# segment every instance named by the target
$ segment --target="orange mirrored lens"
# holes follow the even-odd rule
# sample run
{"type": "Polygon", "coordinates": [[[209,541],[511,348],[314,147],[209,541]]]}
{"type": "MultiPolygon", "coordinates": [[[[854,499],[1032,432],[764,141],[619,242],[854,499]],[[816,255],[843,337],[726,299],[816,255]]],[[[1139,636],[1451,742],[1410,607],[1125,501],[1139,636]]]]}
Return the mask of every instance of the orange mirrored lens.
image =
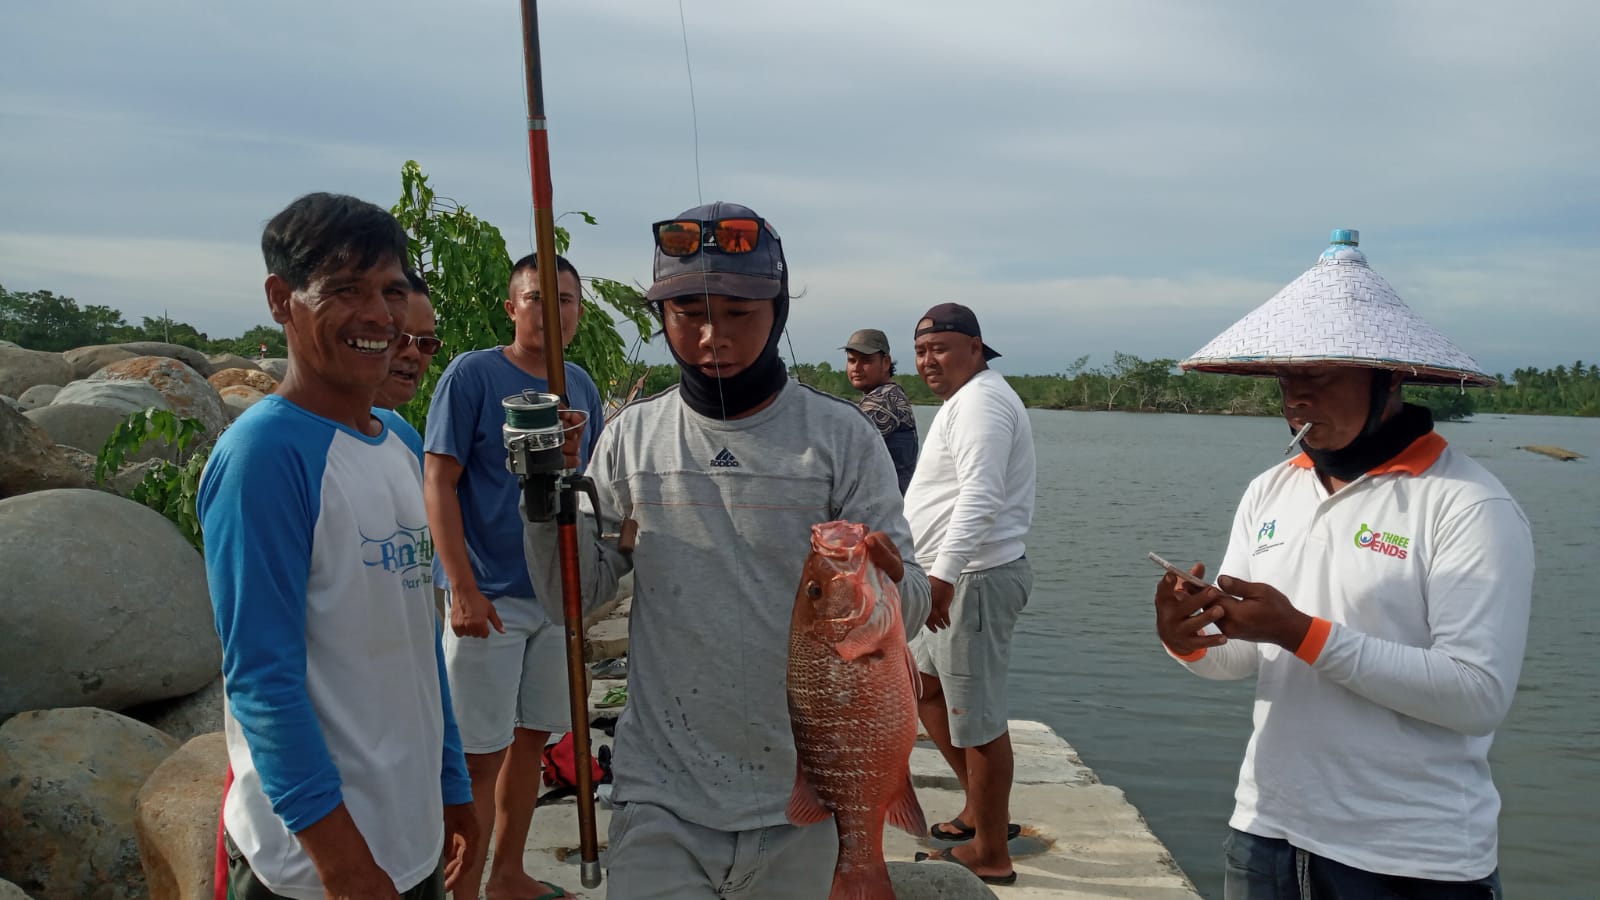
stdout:
{"type": "Polygon", "coordinates": [[[723,252],[732,254],[747,253],[754,250],[759,236],[760,223],[757,219],[726,219],[718,221],[714,232],[718,246],[723,252]]]}
{"type": "Polygon", "coordinates": [[[677,257],[691,255],[699,250],[702,240],[702,232],[700,222],[665,222],[657,229],[657,242],[662,251],[669,256],[677,257]]]}

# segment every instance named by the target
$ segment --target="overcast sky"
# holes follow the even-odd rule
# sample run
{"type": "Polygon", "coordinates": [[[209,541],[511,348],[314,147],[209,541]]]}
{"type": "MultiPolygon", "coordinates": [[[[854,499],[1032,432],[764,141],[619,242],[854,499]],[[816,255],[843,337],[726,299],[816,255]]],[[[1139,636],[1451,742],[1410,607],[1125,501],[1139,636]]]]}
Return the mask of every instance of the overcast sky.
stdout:
{"type": "MultiPolygon", "coordinates": [[[[648,223],[714,198],[745,202],[777,225],[801,298],[789,319],[796,358],[839,361],[843,339],[858,326],[884,328],[909,368],[911,328],[927,306],[952,299],[975,308],[1004,373],[1057,372],[1081,354],[1185,357],[1313,264],[1333,227],[1359,228],[1368,258],[1405,300],[1493,372],[1600,358],[1595,272],[1600,271],[1600,5],[1591,1],[1302,3],[1182,0],[683,1],[699,116],[699,171],[677,0],[548,0],[540,7],[557,211],[587,209],[601,224],[576,222],[572,258],[584,272],[644,284],[651,276],[648,223]]],[[[164,311],[219,338],[267,321],[258,242],[262,224],[297,195],[316,189],[351,193],[389,207],[398,197],[400,165],[416,158],[439,190],[503,229],[514,257],[531,249],[519,9],[513,0],[281,0],[251,4],[190,1],[6,0],[0,21],[0,283],[13,290],[48,289],[121,309],[130,320],[164,311]]]]}

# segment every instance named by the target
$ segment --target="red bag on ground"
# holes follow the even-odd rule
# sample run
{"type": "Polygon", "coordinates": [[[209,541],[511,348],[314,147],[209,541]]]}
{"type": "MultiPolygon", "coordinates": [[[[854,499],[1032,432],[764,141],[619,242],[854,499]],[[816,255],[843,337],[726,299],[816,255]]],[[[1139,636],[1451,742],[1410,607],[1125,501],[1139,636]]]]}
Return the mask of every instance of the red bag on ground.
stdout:
{"type": "MultiPolygon", "coordinates": [[[[543,782],[548,788],[577,787],[577,766],[574,736],[569,732],[553,745],[547,745],[542,755],[543,782]]],[[[591,756],[590,761],[593,786],[601,783],[605,774],[599,762],[591,756]]]]}

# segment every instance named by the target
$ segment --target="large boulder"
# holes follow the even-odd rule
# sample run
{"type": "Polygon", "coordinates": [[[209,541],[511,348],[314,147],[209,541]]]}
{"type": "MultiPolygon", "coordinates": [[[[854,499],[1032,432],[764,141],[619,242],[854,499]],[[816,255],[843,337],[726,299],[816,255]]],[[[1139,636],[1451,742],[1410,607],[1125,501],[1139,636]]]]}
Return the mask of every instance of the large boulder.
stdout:
{"type": "Polygon", "coordinates": [[[182,345],[152,341],[129,342],[117,345],[139,356],[159,356],[181,361],[197,372],[203,378],[208,377],[212,372],[210,361],[202,351],[182,345]]]}
{"type": "Polygon", "coordinates": [[[91,705],[114,709],[194,693],[217,676],[221,663],[220,643],[214,628],[202,557],[170,522],[154,510],[114,494],[91,490],[49,490],[0,500],[0,634],[0,719],[23,710],[91,705]]]}
{"type": "Polygon", "coordinates": [[[63,385],[73,379],[73,368],[60,353],[30,350],[17,347],[0,347],[0,394],[16,398],[29,388],[43,384],[63,385]]]}
{"type": "MultiPolygon", "coordinates": [[[[26,417],[45,430],[56,444],[70,446],[97,456],[116,427],[127,419],[128,414],[108,407],[79,404],[53,404],[26,412],[26,417]]],[[[155,439],[128,458],[135,462],[155,458],[176,459],[176,450],[163,439],[155,439]]]]}
{"type": "Polygon", "coordinates": [[[194,737],[161,763],[137,793],[135,812],[135,834],[151,900],[210,900],[214,895],[214,860],[223,785],[229,763],[224,736],[220,731],[194,737]]]}
{"type": "Polygon", "coordinates": [[[105,366],[115,362],[133,358],[140,355],[120,345],[108,344],[81,347],[66,351],[63,355],[67,362],[73,366],[73,379],[84,379],[105,366]]]}
{"type": "Polygon", "coordinates": [[[22,392],[17,399],[18,404],[25,410],[30,410],[45,406],[51,403],[56,395],[61,389],[61,385],[35,385],[22,392]]]}
{"type": "Polygon", "coordinates": [[[229,369],[240,369],[248,371],[260,371],[259,366],[253,360],[231,353],[208,355],[207,359],[210,369],[208,377],[229,369]]]}
{"type": "Polygon", "coordinates": [[[207,381],[220,392],[227,387],[241,385],[250,387],[264,394],[273,392],[278,387],[278,381],[270,375],[257,369],[243,369],[233,368],[214,373],[207,381]]]}
{"type": "Polygon", "coordinates": [[[0,725],[0,771],[8,775],[0,784],[0,874],[39,900],[121,900],[146,896],[146,881],[135,836],[135,801],[141,787],[161,763],[179,746],[177,741],[142,723],[101,709],[75,708],[23,712],[0,725]]]}
{"type": "Polygon", "coordinates": [[[226,703],[222,677],[220,674],[200,690],[187,696],[145,704],[124,710],[125,714],[152,726],[177,739],[186,741],[199,735],[223,730],[223,708],[226,703]]]}
{"type": "Polygon", "coordinates": [[[33,900],[29,896],[13,883],[4,879],[0,879],[0,900],[33,900]]]}
{"type": "Polygon", "coordinates": [[[265,372],[280,382],[285,378],[288,367],[288,358],[267,358],[257,361],[258,366],[265,372]]]}
{"type": "MultiPolygon", "coordinates": [[[[56,443],[51,436],[22,413],[8,405],[0,404],[0,498],[57,488],[86,488],[93,484],[92,478],[86,480],[80,470],[56,451],[56,443]]],[[[45,548],[41,547],[42,559],[62,559],[45,548]]],[[[12,569],[0,564],[0,572],[6,573],[0,584],[12,577],[12,569]]],[[[0,542],[6,539],[0,534],[0,542]]]]}
{"type": "Polygon", "coordinates": [[[265,394],[255,388],[241,384],[222,388],[219,395],[233,418],[237,418],[242,412],[264,398],[265,394]]]}
{"type": "Polygon", "coordinates": [[[995,900],[996,894],[976,875],[959,864],[938,862],[888,862],[888,869],[896,900],[995,900]]]}
{"type": "Polygon", "coordinates": [[[163,394],[151,383],[144,381],[77,380],[65,385],[52,401],[52,405],[81,405],[100,406],[117,411],[125,417],[129,414],[152,408],[171,412],[172,406],[163,394]]]}
{"type": "Polygon", "coordinates": [[[179,360],[155,356],[144,356],[111,364],[91,375],[88,381],[126,381],[150,383],[166,398],[173,412],[180,416],[198,419],[206,427],[208,436],[214,438],[226,427],[230,418],[217,392],[196,370],[179,360]]]}

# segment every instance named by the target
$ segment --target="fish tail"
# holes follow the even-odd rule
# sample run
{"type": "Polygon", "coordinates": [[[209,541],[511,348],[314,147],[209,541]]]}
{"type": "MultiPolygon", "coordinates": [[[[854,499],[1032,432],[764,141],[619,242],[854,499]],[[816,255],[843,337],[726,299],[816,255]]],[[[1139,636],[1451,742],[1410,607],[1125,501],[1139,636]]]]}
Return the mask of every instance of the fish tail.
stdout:
{"type": "Polygon", "coordinates": [[[895,895],[886,864],[879,858],[872,864],[842,864],[835,869],[829,900],[895,900],[895,895]]]}

